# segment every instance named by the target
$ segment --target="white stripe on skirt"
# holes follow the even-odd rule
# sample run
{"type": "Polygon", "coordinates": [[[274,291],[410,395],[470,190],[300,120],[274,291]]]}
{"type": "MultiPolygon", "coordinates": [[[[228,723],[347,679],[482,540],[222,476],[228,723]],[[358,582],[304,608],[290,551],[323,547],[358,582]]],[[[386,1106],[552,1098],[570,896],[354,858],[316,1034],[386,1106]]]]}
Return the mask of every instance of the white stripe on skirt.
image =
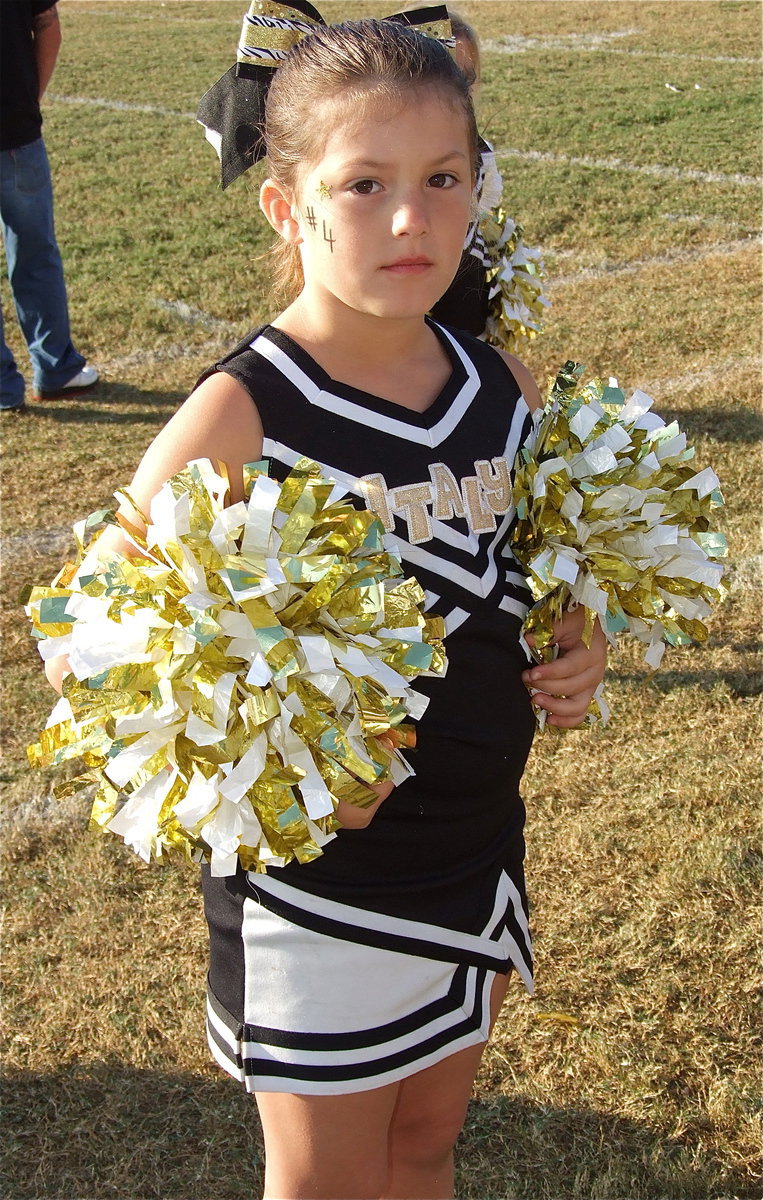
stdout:
{"type": "Polygon", "coordinates": [[[259,899],[248,897],[243,901],[244,1022],[237,1022],[210,992],[208,1000],[208,1038],[215,1060],[251,1091],[283,1091],[301,1094],[340,1094],[368,1090],[405,1078],[489,1037],[491,988],[496,975],[514,965],[531,992],[527,923],[517,890],[507,875],[502,873],[489,922],[479,937],[433,925],[392,917],[312,896],[270,876],[252,876],[250,882],[259,899]],[[526,940],[524,957],[505,921],[526,940]]]}

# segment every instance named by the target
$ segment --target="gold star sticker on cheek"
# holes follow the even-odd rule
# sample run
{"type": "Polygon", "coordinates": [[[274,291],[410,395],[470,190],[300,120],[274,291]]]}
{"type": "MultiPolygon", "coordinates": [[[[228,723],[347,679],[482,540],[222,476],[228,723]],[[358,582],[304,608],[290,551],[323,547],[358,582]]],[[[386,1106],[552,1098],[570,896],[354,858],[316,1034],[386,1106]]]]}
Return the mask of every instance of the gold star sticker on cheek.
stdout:
{"type": "Polygon", "coordinates": [[[331,199],[332,195],[332,186],[327,184],[322,179],[319,183],[317,190],[319,197],[323,199],[331,199]]]}

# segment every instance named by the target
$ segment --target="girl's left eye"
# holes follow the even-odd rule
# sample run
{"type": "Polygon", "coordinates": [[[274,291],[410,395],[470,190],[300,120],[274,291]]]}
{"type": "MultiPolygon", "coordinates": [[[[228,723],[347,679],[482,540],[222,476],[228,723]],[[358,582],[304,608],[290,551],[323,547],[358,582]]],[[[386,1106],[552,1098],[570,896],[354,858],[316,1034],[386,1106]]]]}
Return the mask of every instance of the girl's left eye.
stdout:
{"type": "Polygon", "coordinates": [[[446,189],[454,186],[459,182],[456,176],[447,172],[441,172],[430,177],[428,181],[428,186],[438,189],[446,189]]]}

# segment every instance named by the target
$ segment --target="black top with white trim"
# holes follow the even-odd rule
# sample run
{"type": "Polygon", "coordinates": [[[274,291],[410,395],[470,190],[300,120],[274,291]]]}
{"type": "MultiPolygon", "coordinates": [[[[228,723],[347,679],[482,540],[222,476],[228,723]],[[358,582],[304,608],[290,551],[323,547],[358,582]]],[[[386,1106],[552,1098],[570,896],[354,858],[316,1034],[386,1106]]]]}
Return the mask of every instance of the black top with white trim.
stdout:
{"type": "Polygon", "coordinates": [[[471,336],[430,322],[452,364],[451,375],[434,403],[421,414],[333,379],[284,332],[267,325],[257,330],[212,369],[228,372],[244,386],[257,406],[265,433],[263,451],[274,477],[282,480],[299,457],[306,456],[375,511],[394,535],[406,568],[426,589],[432,610],[445,617],[449,666],[446,678],[417,680],[416,688],[430,696],[430,705],[418,724],[416,750],[409,756],[416,775],[394,790],[365,830],[342,830],[316,861],[269,871],[306,892],[406,919],[410,917],[469,932],[481,927],[495,891],[496,871],[505,870],[524,895],[522,872],[524,812],[518,788],[532,739],[535,719],[520,675],[526,663],[518,638],[530,593],[507,544],[513,520],[512,464],[532,420],[518,384],[500,354],[471,336]]]}

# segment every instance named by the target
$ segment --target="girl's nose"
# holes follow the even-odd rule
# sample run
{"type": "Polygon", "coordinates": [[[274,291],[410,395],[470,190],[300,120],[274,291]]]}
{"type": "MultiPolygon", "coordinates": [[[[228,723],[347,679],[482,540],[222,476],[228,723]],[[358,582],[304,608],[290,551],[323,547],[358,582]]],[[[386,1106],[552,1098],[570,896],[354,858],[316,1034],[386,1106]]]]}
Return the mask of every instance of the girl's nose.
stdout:
{"type": "Polygon", "coordinates": [[[425,206],[422,200],[418,198],[409,197],[400,201],[393,214],[392,229],[395,236],[412,235],[410,236],[420,235],[428,230],[428,218],[425,206]]]}

